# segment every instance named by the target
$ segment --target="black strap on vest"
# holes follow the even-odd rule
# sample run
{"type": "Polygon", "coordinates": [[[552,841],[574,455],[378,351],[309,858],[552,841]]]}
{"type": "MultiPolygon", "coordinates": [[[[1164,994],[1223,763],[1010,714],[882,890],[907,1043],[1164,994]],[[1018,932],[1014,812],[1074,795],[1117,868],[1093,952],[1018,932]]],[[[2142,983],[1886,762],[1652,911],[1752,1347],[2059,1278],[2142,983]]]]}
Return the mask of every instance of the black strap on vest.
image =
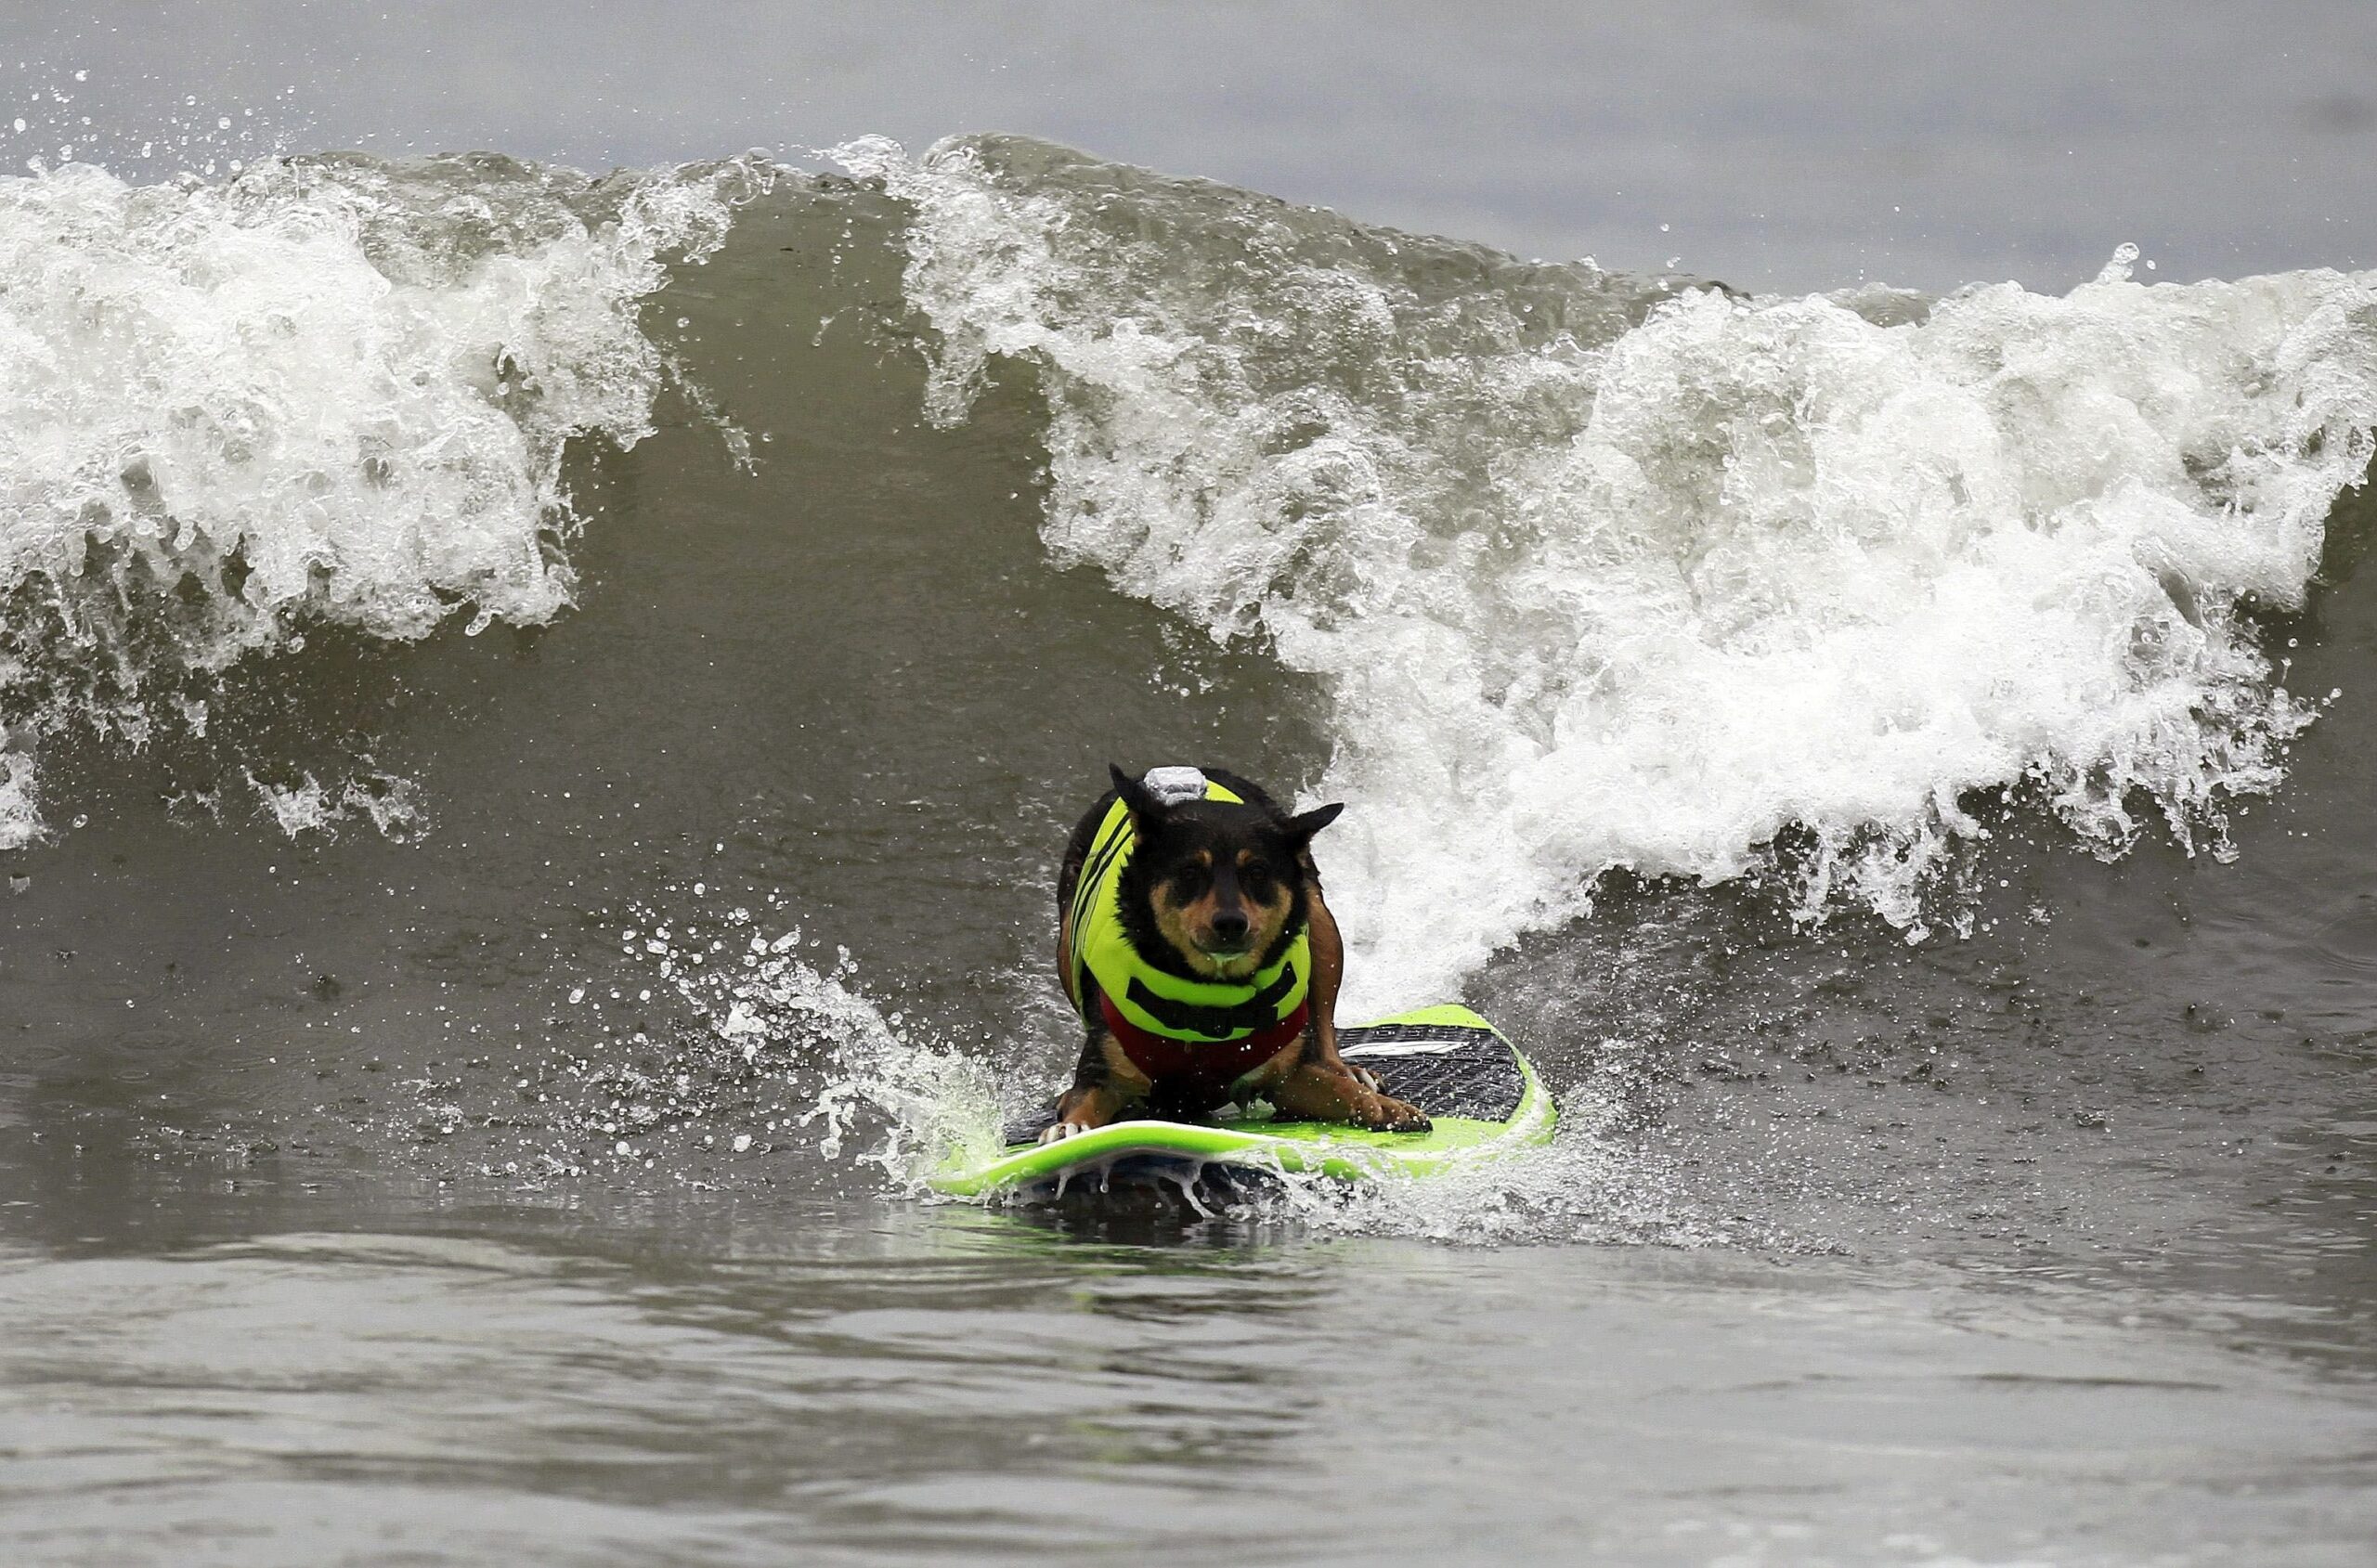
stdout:
{"type": "Polygon", "coordinates": [[[1243,1002],[1226,1005],[1199,1004],[1158,995],[1135,975],[1129,982],[1126,1000],[1163,1025],[1165,1032],[1182,1039],[1192,1033],[1213,1041],[1265,1028],[1279,1021],[1279,1004],[1291,991],[1298,979],[1292,963],[1285,965],[1274,981],[1243,1002]]]}

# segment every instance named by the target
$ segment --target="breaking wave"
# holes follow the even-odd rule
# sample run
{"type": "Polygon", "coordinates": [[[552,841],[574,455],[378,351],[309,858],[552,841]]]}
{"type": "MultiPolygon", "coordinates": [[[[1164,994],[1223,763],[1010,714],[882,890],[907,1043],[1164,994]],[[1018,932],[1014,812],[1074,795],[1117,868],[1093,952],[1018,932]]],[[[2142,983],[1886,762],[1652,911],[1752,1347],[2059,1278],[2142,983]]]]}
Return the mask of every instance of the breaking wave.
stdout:
{"type": "Polygon", "coordinates": [[[2377,417],[2377,278],[2325,271],[2171,287],[2132,281],[2133,247],[2065,297],[1981,285],[1932,301],[1880,290],[1790,300],[1533,263],[1008,138],[956,138],[915,160],[877,139],[835,153],[915,208],[905,292],[939,332],[929,414],[961,421],[987,379],[1024,366],[1048,405],[1046,549],[1202,627],[1218,643],[1253,638],[1328,690],[1335,753],[1310,794],[1353,802],[1331,844],[1362,1011],[1439,997],[1514,937],[1589,913],[1597,876],[1615,866],[1702,881],[1777,875],[1803,920],[1851,901],[1921,938],[1942,915],[1939,891],[1999,801],[2040,801],[2095,850],[2118,855],[2156,818],[2187,848],[2225,854],[2228,801],[2271,788],[2317,702],[2288,690],[2261,646],[2256,616],[2300,605],[2335,497],[2367,472],[2377,417]]]}
{"type": "MultiPolygon", "coordinates": [[[[93,734],[137,750],[167,732],[204,736],[220,674],[240,661],[302,651],[307,629],[327,625],[388,640],[415,640],[451,619],[540,624],[568,603],[574,585],[565,546],[577,522],[560,474],[565,444],[582,434],[630,445],[643,435],[666,359],[640,328],[637,303],[665,283],[664,256],[700,260],[724,240],[734,203],[773,176],[755,162],[601,180],[481,155],[394,165],[358,157],[265,162],[227,182],[134,187],[84,163],[0,181],[0,850],[39,836],[37,752],[46,738],[93,734]]],[[[309,780],[255,785],[282,826],[317,824],[358,788],[378,819],[387,790],[309,780]]]]}
{"type": "MultiPolygon", "coordinates": [[[[333,767],[245,733],[232,694],[263,678],[301,684],[345,646],[552,620],[578,593],[572,454],[642,441],[669,384],[715,424],[697,381],[736,387],[792,438],[764,455],[890,471],[917,453],[852,421],[973,423],[999,460],[931,495],[968,528],[1037,479],[1044,555],[1305,678],[1278,690],[1320,692],[1329,753],[1303,793],[1352,803],[1326,843],[1332,901],[1356,944],[1347,1016],[1448,997],[1500,948],[1588,913],[1604,873],[1773,884],[1801,921],[1864,907],[1916,939],[1962,923],[1959,869],[2027,809],[2111,858],[2150,831],[2223,857],[2235,799],[2271,789],[2329,693],[2293,691],[2272,628],[2305,602],[2337,496],[2367,474],[2377,420],[2377,276],[2326,272],[2146,288],[2126,254],[2061,298],[1996,284],[1931,300],[1879,289],[1793,300],[1514,258],[1013,138],[973,137],[912,158],[881,140],[838,149],[859,184],[747,161],[598,179],[496,158],[271,160],[227,180],[136,188],[84,164],[0,181],[0,852],[48,836],[42,768],[79,746],[114,755],[196,741],[266,831],[419,833],[438,802],[372,762],[367,724],[333,767]],[[737,245],[706,279],[671,274],[737,245]]],[[[900,1178],[1040,1093],[1059,1033],[1042,975],[978,942],[963,992],[986,1010],[928,1030],[765,914],[667,914],[646,847],[606,841],[642,879],[600,962],[657,963],[659,983],[564,978],[575,1043],[489,1092],[533,1096],[561,1142],[513,1133],[493,1169],[700,1160],[794,1137],[862,1147],[900,1178]],[[648,988],[697,1025],[682,1036],[643,1020],[648,988]]],[[[1427,1233],[1523,1227],[1564,1189],[1615,1213],[1587,1095],[1540,1173],[1401,1220],[1427,1233]]],[[[947,854],[996,859],[1002,897],[1046,870],[1036,810],[1063,780],[991,777],[947,854]]],[[[643,567],[678,549],[679,469],[655,460],[654,492],[643,567]]],[[[574,690],[630,730],[650,690],[590,666],[574,690]]],[[[899,501],[813,524],[916,529],[897,549],[949,552],[899,501]]],[[[806,848],[833,804],[781,819],[748,871],[806,848]]],[[[916,848],[899,801],[857,800],[860,838],[916,848]]],[[[986,766],[1008,714],[986,714],[974,746],[986,766]]],[[[925,857],[915,881],[946,892],[949,863],[925,857]]],[[[741,805],[702,797],[706,836],[741,805]]],[[[698,548],[744,564],[725,528],[698,548]]],[[[708,601],[670,609],[708,632],[708,601]]]]}

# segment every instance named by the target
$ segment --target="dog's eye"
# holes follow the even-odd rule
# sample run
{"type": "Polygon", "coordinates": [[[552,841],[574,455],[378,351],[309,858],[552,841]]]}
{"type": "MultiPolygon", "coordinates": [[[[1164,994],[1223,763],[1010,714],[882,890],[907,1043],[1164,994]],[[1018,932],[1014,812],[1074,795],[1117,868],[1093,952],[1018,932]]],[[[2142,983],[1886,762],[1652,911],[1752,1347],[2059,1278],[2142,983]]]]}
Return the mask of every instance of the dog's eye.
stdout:
{"type": "Polygon", "coordinates": [[[1242,886],[1250,892],[1259,897],[1271,881],[1274,874],[1269,866],[1260,862],[1250,862],[1240,868],[1239,878],[1242,886]]]}
{"type": "Polygon", "coordinates": [[[1188,862],[1175,868],[1169,879],[1173,886],[1176,896],[1184,902],[1193,900],[1209,887],[1212,879],[1210,868],[1195,862],[1188,862]]]}

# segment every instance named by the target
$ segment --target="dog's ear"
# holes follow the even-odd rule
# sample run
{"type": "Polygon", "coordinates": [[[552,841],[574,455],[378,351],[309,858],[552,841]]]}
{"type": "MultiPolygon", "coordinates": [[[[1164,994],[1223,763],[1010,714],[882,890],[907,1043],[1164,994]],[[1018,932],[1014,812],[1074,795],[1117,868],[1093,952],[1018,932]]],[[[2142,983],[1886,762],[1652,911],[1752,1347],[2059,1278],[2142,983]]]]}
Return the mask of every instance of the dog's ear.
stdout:
{"type": "Polygon", "coordinates": [[[1299,849],[1308,844],[1318,833],[1337,819],[1344,809],[1344,803],[1332,803],[1285,820],[1283,826],[1290,837],[1299,849]]]}
{"type": "Polygon", "coordinates": [[[1142,836],[1151,836],[1162,824],[1166,810],[1165,806],[1147,789],[1141,780],[1126,774],[1120,767],[1110,762],[1110,773],[1115,793],[1128,810],[1136,829],[1142,836]]]}

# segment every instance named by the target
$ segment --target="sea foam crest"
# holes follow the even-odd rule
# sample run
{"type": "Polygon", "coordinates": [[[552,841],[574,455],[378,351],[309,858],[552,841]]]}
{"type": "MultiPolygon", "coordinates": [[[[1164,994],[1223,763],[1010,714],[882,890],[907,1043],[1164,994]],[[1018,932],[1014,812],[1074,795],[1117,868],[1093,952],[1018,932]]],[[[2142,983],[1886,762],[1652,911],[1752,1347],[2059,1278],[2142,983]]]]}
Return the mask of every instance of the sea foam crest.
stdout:
{"type": "Polygon", "coordinates": [[[1330,843],[1332,901],[1357,946],[1349,1004],[1358,1011],[1438,996],[1501,943],[1587,911],[1595,875],[1615,865],[1712,881],[1780,869],[1809,919],[1847,897],[1921,936],[1929,886],[1976,835],[1972,792],[2031,789],[2091,846],[2116,854],[2141,830],[2141,802],[2189,847],[2224,848],[2224,799],[2271,786],[2311,707],[2276,684],[2245,610],[2300,603],[2333,498],[2367,470],[2377,411],[2377,294],[2371,276],[2319,271],[2181,287],[2135,285],[2121,265],[2060,298],[1999,284],[1927,303],[1895,295],[1744,299],[1714,287],[1682,291],[1382,231],[1222,188],[1109,166],[1040,143],[963,138],[912,162],[882,141],[837,153],[914,206],[906,293],[942,333],[931,414],[957,420],[995,357],[1030,365],[1049,405],[1046,547],[1227,639],[1255,634],[1331,690],[1336,748],[1318,792],[1354,804],[1330,843]]]}
{"type": "Polygon", "coordinates": [[[42,737],[83,729],[143,745],[161,724],[203,726],[211,677],[244,656],[299,645],[305,623],[328,620],[380,638],[414,639],[453,616],[540,623],[568,603],[573,582],[563,547],[571,518],[559,471],[567,439],[590,432],[627,444],[643,435],[663,361],[636,321],[636,302],[663,283],[665,255],[704,256],[723,240],[736,198],[768,173],[747,162],[605,181],[483,157],[395,164],[357,158],[263,163],[228,183],[133,187],[86,164],[0,180],[0,849],[38,835],[32,752],[42,737]]]}

